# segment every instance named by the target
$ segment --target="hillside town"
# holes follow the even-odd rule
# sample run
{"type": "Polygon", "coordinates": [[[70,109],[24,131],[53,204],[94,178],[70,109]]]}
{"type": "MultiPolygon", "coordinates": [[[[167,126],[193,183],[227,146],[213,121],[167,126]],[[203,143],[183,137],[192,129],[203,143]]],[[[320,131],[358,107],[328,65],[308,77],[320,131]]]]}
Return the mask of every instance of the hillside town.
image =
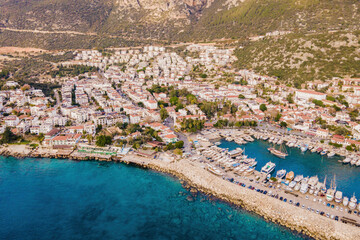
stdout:
{"type": "MultiPolygon", "coordinates": [[[[305,171],[302,167],[309,155],[296,162],[297,154],[319,154],[322,162],[324,156],[335,165],[359,167],[360,126],[359,122],[360,78],[334,78],[324,81],[305,82],[300,89],[284,83],[275,77],[265,76],[248,69],[236,69],[234,49],[221,48],[211,45],[193,44],[180,49],[151,46],[134,49],[89,50],[73,52],[74,58],[68,61],[59,62],[49,79],[59,85],[51,90],[37,88],[29,84],[20,84],[8,76],[0,91],[0,111],[1,155],[24,157],[62,158],[76,160],[122,161],[167,172],[178,173],[198,179],[207,178],[209,174],[216,179],[238,185],[237,191],[249,191],[260,201],[267,200],[270,207],[275,203],[270,199],[276,199],[327,218],[333,222],[341,222],[360,227],[360,207],[355,196],[350,197],[348,188],[342,189],[336,187],[335,175],[330,186],[317,175],[328,170],[323,165],[310,173],[316,176],[305,177],[299,173],[295,176],[294,171],[305,171]],[[297,165],[286,164],[287,169],[275,170],[276,164],[282,165],[281,160],[249,157],[240,146],[247,143],[262,144],[268,140],[267,150],[273,157],[295,161],[297,165]],[[298,148],[299,152],[290,155],[283,147],[298,148]],[[259,162],[264,167],[255,169],[259,162]],[[262,198],[259,192],[271,198],[262,198]]],[[[344,168],[337,174],[342,175],[349,170],[344,168]]],[[[285,211],[297,211],[292,206],[285,211]]],[[[259,146],[249,154],[256,154],[259,146]]],[[[201,185],[208,186],[208,182],[201,181],[201,185]]]]}
{"type": "MultiPolygon", "coordinates": [[[[99,71],[86,73],[73,77],[57,77],[53,80],[61,83],[61,89],[55,89],[52,97],[44,95],[43,91],[27,85],[20,86],[17,82],[8,80],[0,92],[1,123],[0,132],[4,133],[7,129],[25,143],[38,139],[41,147],[60,148],[73,148],[79,145],[95,145],[99,136],[106,135],[111,137],[110,143],[114,146],[127,146],[133,148],[149,148],[149,142],[158,149],[158,142],[165,146],[179,141],[179,135],[185,135],[206,128],[236,128],[244,126],[258,126],[269,123],[274,129],[287,129],[288,133],[297,132],[309,137],[316,137],[338,148],[345,148],[351,152],[359,149],[360,130],[358,106],[360,99],[360,78],[334,78],[327,81],[314,81],[303,84],[301,90],[282,83],[275,78],[258,74],[250,70],[236,70],[231,66],[236,59],[233,54],[233,49],[222,49],[214,46],[194,44],[188,46],[179,53],[163,47],[149,46],[139,49],[115,50],[111,52],[101,52],[97,50],[77,51],[74,60],[63,62],[61,66],[84,65],[94,67],[99,71]],[[134,141],[144,137],[146,127],[156,132],[145,141],[134,141]]],[[[102,147],[106,145],[97,143],[102,147]]]]}

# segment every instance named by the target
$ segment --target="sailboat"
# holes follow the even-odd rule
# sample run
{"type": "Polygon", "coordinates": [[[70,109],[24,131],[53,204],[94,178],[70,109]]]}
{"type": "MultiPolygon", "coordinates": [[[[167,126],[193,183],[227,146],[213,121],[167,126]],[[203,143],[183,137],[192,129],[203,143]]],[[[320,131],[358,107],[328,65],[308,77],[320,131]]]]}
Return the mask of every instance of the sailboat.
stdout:
{"type": "Polygon", "coordinates": [[[326,175],[325,178],[320,190],[321,192],[321,193],[325,194],[327,190],[326,187],[326,175]]]}
{"type": "Polygon", "coordinates": [[[326,196],[326,200],[330,202],[331,201],[335,198],[334,197],[336,190],[335,176],[334,175],[334,179],[335,180],[331,181],[330,187],[327,191],[326,196]]]}
{"type": "Polygon", "coordinates": [[[286,158],[284,157],[288,156],[288,154],[285,147],[281,144],[279,149],[277,149],[274,147],[269,148],[267,149],[271,152],[270,153],[276,156],[282,158],[286,158]]]}

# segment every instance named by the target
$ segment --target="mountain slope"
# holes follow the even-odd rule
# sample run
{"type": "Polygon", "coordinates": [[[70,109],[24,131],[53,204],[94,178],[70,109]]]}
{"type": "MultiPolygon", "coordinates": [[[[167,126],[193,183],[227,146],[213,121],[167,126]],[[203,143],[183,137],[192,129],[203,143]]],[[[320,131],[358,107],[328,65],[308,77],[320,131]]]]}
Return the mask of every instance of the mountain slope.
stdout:
{"type": "Polygon", "coordinates": [[[67,30],[83,32],[95,32],[100,34],[122,36],[138,38],[157,38],[175,40],[211,39],[218,38],[237,38],[243,36],[256,35],[276,30],[309,31],[345,30],[349,31],[360,28],[360,4],[358,0],[0,0],[0,27],[6,28],[48,30],[67,30]]]}

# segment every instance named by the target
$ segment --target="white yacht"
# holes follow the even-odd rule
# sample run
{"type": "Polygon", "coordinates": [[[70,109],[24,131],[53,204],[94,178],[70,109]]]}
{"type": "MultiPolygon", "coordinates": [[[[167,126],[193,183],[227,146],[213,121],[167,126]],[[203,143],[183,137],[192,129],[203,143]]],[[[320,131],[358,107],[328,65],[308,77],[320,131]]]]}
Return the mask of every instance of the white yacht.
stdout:
{"type": "Polygon", "coordinates": [[[299,182],[303,179],[303,175],[296,175],[296,177],[294,179],[295,182],[299,182]]]}
{"type": "Polygon", "coordinates": [[[302,185],[301,183],[300,191],[301,193],[306,194],[308,190],[308,184],[307,183],[303,183],[302,185]]]}
{"type": "Polygon", "coordinates": [[[327,190],[326,195],[326,200],[330,202],[331,201],[334,199],[335,191],[336,190],[331,188],[327,190]]]}
{"type": "Polygon", "coordinates": [[[300,182],[299,184],[298,182],[294,188],[295,191],[299,191],[301,186],[300,182]]]}
{"type": "Polygon", "coordinates": [[[306,152],[308,150],[308,146],[305,144],[303,144],[300,148],[302,152],[306,152]]]}
{"type": "Polygon", "coordinates": [[[343,205],[346,206],[348,205],[349,201],[348,197],[344,197],[343,200],[343,205]]]}
{"type": "Polygon", "coordinates": [[[357,200],[355,196],[355,193],[354,193],[350,200],[349,204],[349,208],[351,209],[355,209],[357,204],[357,200]]]}
{"type": "Polygon", "coordinates": [[[330,188],[327,190],[326,195],[326,200],[330,202],[331,201],[334,199],[335,194],[336,190],[335,175],[334,176],[334,180],[332,180],[330,184],[330,188]]]}
{"type": "Polygon", "coordinates": [[[348,157],[344,159],[343,162],[345,164],[347,164],[351,162],[351,158],[349,157],[348,157]]]}
{"type": "Polygon", "coordinates": [[[341,203],[343,194],[342,193],[341,191],[337,191],[335,194],[335,202],[337,203],[341,203]]]}
{"type": "Polygon", "coordinates": [[[278,171],[277,170],[276,177],[280,179],[284,178],[286,174],[286,170],[283,169],[278,171]]]}
{"type": "Polygon", "coordinates": [[[295,181],[291,181],[289,185],[289,188],[294,188],[295,187],[297,183],[295,181]]]}
{"type": "Polygon", "coordinates": [[[310,194],[312,195],[313,194],[315,189],[314,186],[310,186],[309,193],[310,194]]]}
{"type": "Polygon", "coordinates": [[[314,176],[310,178],[308,182],[309,185],[313,187],[318,183],[318,177],[316,176],[314,176]]]}
{"type": "Polygon", "coordinates": [[[326,155],[329,157],[333,157],[335,154],[335,152],[330,152],[326,155]]]}
{"type": "Polygon", "coordinates": [[[271,162],[268,162],[263,168],[262,166],[261,172],[268,174],[272,173],[274,170],[276,166],[276,164],[271,162]]]}

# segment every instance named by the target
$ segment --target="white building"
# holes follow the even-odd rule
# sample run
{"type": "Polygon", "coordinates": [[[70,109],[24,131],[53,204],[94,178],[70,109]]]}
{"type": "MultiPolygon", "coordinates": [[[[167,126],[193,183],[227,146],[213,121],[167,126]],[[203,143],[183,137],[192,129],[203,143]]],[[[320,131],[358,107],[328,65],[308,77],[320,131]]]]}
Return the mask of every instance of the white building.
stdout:
{"type": "Polygon", "coordinates": [[[295,97],[299,99],[309,100],[310,99],[322,100],[326,99],[326,94],[310,90],[297,90],[295,93],[295,97]]]}

